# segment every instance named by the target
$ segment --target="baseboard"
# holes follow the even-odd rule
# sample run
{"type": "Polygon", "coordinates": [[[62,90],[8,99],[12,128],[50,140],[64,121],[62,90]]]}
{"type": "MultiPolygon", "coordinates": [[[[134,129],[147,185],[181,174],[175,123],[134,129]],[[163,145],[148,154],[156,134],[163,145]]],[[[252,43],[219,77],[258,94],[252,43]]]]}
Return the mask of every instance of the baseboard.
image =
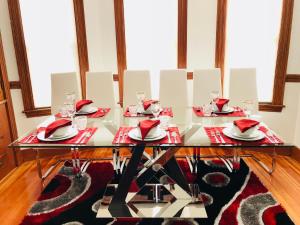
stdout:
{"type": "Polygon", "coordinates": [[[300,162],[300,148],[296,147],[294,147],[292,152],[292,156],[290,156],[296,160],[296,161],[300,162]]]}

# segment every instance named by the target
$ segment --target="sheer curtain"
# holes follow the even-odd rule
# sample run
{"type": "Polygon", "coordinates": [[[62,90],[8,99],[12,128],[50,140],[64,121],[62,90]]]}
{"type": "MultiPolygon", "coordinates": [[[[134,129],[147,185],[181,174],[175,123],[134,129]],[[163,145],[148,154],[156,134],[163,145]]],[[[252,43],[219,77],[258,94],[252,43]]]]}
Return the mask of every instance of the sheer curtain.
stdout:
{"type": "Polygon", "coordinates": [[[171,0],[125,0],[124,3],[125,29],[126,41],[127,69],[133,70],[140,69],[146,69],[151,71],[151,77],[153,98],[158,98],[159,86],[159,73],[161,69],[175,69],[177,66],[177,25],[178,5],[177,1],[171,0]]]}
{"type": "Polygon", "coordinates": [[[36,107],[51,106],[51,91],[50,74],[58,72],[69,72],[78,71],[75,23],[74,15],[73,2],[72,0],[45,0],[41,1],[37,0],[20,0],[20,4],[25,41],[32,85],[34,101],[36,107]]]}
{"type": "Polygon", "coordinates": [[[245,68],[254,67],[257,71],[258,96],[260,101],[265,102],[270,102],[272,99],[274,79],[276,59],[281,17],[282,0],[229,0],[228,5],[227,32],[226,55],[226,61],[225,65],[226,71],[226,75],[225,79],[228,84],[228,72],[230,68],[245,68]]]}

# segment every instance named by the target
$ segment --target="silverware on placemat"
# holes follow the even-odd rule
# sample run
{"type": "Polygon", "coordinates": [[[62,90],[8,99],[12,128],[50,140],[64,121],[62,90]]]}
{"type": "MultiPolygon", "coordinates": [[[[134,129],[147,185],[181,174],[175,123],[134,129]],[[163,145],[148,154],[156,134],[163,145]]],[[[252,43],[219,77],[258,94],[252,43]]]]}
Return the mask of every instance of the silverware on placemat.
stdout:
{"type": "Polygon", "coordinates": [[[177,140],[177,134],[174,130],[171,134],[171,135],[174,139],[174,143],[177,144],[178,143],[177,140]]]}
{"type": "Polygon", "coordinates": [[[221,134],[219,130],[218,131],[217,129],[216,134],[220,139],[222,144],[225,144],[226,143],[221,134]]]}
{"type": "Polygon", "coordinates": [[[216,143],[220,143],[220,142],[215,133],[212,129],[211,131],[211,136],[215,139],[216,143]]]}

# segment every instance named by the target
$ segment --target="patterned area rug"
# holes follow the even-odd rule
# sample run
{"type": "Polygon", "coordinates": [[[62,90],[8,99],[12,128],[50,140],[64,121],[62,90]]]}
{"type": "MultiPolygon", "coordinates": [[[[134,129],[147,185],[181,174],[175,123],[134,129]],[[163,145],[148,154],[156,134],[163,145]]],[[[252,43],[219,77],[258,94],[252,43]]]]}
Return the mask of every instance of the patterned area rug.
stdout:
{"type": "Polygon", "coordinates": [[[26,225],[44,224],[75,225],[91,225],[95,224],[124,225],[145,225],[143,224],[168,225],[216,224],[225,225],[259,225],[263,224],[270,225],[288,225],[293,223],[284,210],[280,205],[272,196],[246,164],[242,160],[240,170],[236,173],[230,173],[225,166],[220,160],[209,160],[200,162],[197,176],[192,175],[189,171],[188,165],[186,161],[178,161],[181,167],[190,182],[194,181],[199,185],[208,215],[208,219],[191,219],[187,220],[179,219],[104,219],[96,219],[96,213],[106,185],[112,178],[114,174],[112,165],[109,163],[94,163],[90,164],[85,175],[80,179],[74,178],[70,164],[66,163],[45,189],[23,220],[21,224],[26,225]]]}

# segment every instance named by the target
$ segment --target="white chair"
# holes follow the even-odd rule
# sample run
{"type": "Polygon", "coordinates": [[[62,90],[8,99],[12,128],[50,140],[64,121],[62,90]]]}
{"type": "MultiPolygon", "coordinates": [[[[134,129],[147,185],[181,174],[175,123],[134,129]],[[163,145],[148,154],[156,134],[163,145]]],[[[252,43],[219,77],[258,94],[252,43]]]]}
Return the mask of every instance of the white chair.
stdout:
{"type": "Polygon", "coordinates": [[[93,100],[94,104],[100,107],[108,107],[113,108],[117,106],[115,95],[114,88],[113,74],[110,72],[87,72],[86,75],[86,99],[93,100]]]}
{"type": "Polygon", "coordinates": [[[70,92],[74,92],[75,94],[76,100],[78,100],[82,98],[80,85],[79,77],[77,73],[75,72],[72,72],[68,73],[57,73],[51,74],[51,110],[52,114],[58,113],[60,109],[63,105],[66,99],[66,93],[70,92]]]}
{"type": "Polygon", "coordinates": [[[222,93],[221,82],[221,72],[219,68],[215,68],[213,69],[209,69],[195,70],[193,74],[193,105],[196,106],[201,106],[210,102],[211,98],[210,93],[213,91],[219,91],[220,95],[222,93]]]}
{"type": "Polygon", "coordinates": [[[187,107],[188,105],[187,79],[187,72],[184,70],[179,69],[177,70],[161,70],[160,75],[160,84],[159,99],[162,106],[166,107],[170,106],[175,107],[187,107]]]}
{"type": "Polygon", "coordinates": [[[150,72],[146,70],[126,70],[124,73],[124,86],[123,91],[124,89],[123,100],[123,107],[126,107],[130,105],[138,103],[137,102],[136,92],[144,92],[145,94],[146,99],[150,99],[152,98],[151,89],[150,72]]]}
{"type": "Polygon", "coordinates": [[[243,106],[243,101],[248,100],[252,100],[254,103],[254,112],[258,112],[258,101],[257,88],[256,73],[256,69],[254,68],[243,68],[241,69],[231,69],[230,71],[229,82],[229,92],[230,104],[233,106],[243,106]]]}

